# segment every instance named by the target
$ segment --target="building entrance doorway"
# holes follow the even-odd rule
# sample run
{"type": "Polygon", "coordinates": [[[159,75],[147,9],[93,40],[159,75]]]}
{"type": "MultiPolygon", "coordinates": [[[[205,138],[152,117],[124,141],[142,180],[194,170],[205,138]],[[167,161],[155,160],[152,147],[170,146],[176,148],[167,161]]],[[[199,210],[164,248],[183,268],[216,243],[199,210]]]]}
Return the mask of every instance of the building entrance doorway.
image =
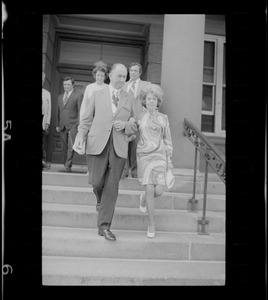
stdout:
{"type": "MultiPolygon", "coordinates": [[[[51,128],[51,133],[48,142],[48,154],[49,160],[53,163],[63,163],[59,133],[55,130],[57,118],[57,99],[60,94],[64,92],[63,85],[64,78],[68,76],[72,77],[75,81],[75,89],[83,93],[87,85],[95,81],[92,75],[92,72],[95,62],[101,60],[105,62],[110,68],[113,63],[122,63],[128,66],[132,62],[137,62],[142,63],[143,59],[143,49],[144,45],[140,43],[121,43],[111,40],[106,40],[102,41],[89,39],[90,40],[81,39],[77,40],[73,36],[69,36],[57,34],[56,37],[54,61],[52,73],[52,84],[51,88],[52,92],[52,105],[51,128]]],[[[86,157],[75,153],[73,161],[74,164],[86,164],[86,157]]]]}

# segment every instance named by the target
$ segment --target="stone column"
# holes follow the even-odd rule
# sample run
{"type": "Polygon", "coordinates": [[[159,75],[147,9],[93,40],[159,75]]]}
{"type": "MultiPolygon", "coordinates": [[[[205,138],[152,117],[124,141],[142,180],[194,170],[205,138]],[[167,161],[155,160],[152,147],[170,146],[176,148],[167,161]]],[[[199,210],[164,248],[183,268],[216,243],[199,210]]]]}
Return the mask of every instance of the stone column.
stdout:
{"type": "Polygon", "coordinates": [[[202,83],[203,71],[203,55],[204,41],[205,15],[173,15],[165,15],[164,22],[163,50],[162,63],[161,85],[164,91],[164,101],[161,107],[160,111],[168,115],[170,124],[173,144],[174,149],[173,154],[173,163],[175,168],[192,169],[194,165],[194,147],[190,141],[183,135],[183,121],[185,117],[192,121],[199,129],[201,126],[202,83]]]}
{"type": "Polygon", "coordinates": [[[47,87],[50,91],[53,63],[54,48],[55,34],[55,28],[50,16],[48,15],[43,15],[43,40],[42,61],[42,68],[43,70],[46,74],[46,80],[48,85],[47,87]]]}
{"type": "Polygon", "coordinates": [[[51,115],[50,132],[47,138],[47,161],[52,162],[52,154],[54,147],[53,145],[54,141],[54,120],[57,110],[57,108],[53,92],[53,66],[54,62],[53,61],[55,42],[55,26],[51,15],[43,15],[43,39],[42,62],[42,68],[46,75],[46,81],[44,86],[51,94],[51,102],[52,108],[51,115]]]}

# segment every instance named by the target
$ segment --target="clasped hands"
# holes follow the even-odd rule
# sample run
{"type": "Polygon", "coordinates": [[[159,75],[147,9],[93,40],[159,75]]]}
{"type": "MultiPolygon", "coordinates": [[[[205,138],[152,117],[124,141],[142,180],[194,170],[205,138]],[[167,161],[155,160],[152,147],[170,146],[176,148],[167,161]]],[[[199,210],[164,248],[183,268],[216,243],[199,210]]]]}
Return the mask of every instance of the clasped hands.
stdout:
{"type": "MultiPolygon", "coordinates": [[[[114,128],[118,131],[125,129],[126,125],[126,122],[125,121],[117,120],[113,122],[113,124],[114,128]]],[[[129,121],[130,123],[134,123],[136,122],[135,118],[130,118],[129,121]]]]}

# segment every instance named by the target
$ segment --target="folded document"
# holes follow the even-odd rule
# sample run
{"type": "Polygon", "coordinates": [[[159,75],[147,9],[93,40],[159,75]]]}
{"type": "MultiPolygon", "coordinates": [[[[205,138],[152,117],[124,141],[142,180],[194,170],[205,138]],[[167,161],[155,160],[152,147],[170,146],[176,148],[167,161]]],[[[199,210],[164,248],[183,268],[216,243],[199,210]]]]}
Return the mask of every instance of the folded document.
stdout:
{"type": "Polygon", "coordinates": [[[77,152],[77,153],[81,155],[85,154],[85,144],[86,146],[85,140],[80,147],[79,144],[78,146],[77,140],[76,138],[73,146],[73,150],[77,152]]]}

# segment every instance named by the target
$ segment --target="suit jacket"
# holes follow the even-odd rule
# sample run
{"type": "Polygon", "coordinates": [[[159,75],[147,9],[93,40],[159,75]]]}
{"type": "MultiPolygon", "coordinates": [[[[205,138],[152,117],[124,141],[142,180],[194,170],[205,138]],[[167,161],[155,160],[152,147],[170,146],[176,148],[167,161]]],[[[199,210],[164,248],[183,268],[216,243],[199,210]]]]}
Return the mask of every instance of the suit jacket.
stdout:
{"type": "MultiPolygon", "coordinates": [[[[142,88],[148,84],[152,83],[148,81],[139,80],[139,81],[136,94],[135,97],[136,114],[138,114],[142,112],[142,107],[140,99],[140,96],[142,88]]],[[[124,90],[127,91],[129,84],[131,84],[131,82],[130,80],[126,82],[124,86],[124,90]]]]}
{"type": "Polygon", "coordinates": [[[83,98],[83,94],[79,92],[75,91],[75,88],[69,97],[67,102],[65,106],[63,103],[63,99],[64,93],[58,96],[58,112],[57,125],[55,126],[60,127],[61,132],[65,127],[67,129],[65,130],[70,130],[79,120],[79,113],[81,105],[83,98]]]}
{"type": "Polygon", "coordinates": [[[87,109],[80,116],[80,122],[79,122],[77,138],[82,137],[86,142],[86,154],[97,155],[101,153],[105,147],[112,131],[113,137],[113,142],[115,151],[118,156],[123,158],[127,158],[129,136],[137,131],[137,127],[135,122],[129,122],[130,117],[134,115],[134,100],[133,96],[129,95],[125,90],[121,89],[118,106],[116,111],[113,115],[109,85],[107,85],[102,89],[93,92],[89,99],[87,109]],[[113,121],[117,120],[125,121],[126,123],[125,129],[120,131],[113,130],[113,121]]]}
{"type": "Polygon", "coordinates": [[[87,85],[84,94],[83,99],[80,110],[80,114],[84,114],[83,113],[85,109],[86,111],[89,100],[89,99],[94,90],[97,90],[102,88],[108,84],[104,83],[101,85],[100,85],[95,82],[87,85]]]}
{"type": "Polygon", "coordinates": [[[45,129],[45,124],[49,124],[50,126],[51,114],[51,96],[50,92],[43,88],[42,89],[42,116],[43,114],[42,127],[44,131],[45,129]]]}

